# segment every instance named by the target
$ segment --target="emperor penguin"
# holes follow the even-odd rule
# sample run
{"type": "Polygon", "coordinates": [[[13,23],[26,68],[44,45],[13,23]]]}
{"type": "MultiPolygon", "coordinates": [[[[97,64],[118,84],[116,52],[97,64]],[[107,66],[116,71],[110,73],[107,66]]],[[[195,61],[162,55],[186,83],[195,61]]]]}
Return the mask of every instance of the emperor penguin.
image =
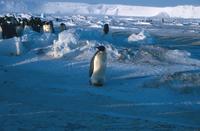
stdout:
{"type": "Polygon", "coordinates": [[[0,26],[0,38],[1,40],[3,38],[2,33],[3,35],[2,31],[3,32],[1,25],[0,26]]]}
{"type": "Polygon", "coordinates": [[[66,25],[63,23],[61,23],[60,26],[60,32],[61,32],[67,29],[66,25]]]}
{"type": "Polygon", "coordinates": [[[50,22],[45,22],[43,26],[43,32],[46,33],[52,33],[53,31],[52,24],[51,26],[50,22]]]}
{"type": "Polygon", "coordinates": [[[23,35],[23,31],[24,31],[23,25],[17,24],[19,25],[16,25],[15,29],[16,27],[15,31],[16,29],[16,35],[17,37],[21,37],[23,35]]]}
{"type": "Polygon", "coordinates": [[[108,34],[109,30],[109,25],[108,24],[104,24],[103,30],[104,34],[108,34]]]}
{"type": "Polygon", "coordinates": [[[103,46],[98,46],[97,48],[98,50],[94,55],[91,60],[90,65],[89,74],[90,80],[90,84],[96,86],[103,86],[103,85],[105,81],[105,75],[107,63],[107,57],[106,48],[103,46]]]}

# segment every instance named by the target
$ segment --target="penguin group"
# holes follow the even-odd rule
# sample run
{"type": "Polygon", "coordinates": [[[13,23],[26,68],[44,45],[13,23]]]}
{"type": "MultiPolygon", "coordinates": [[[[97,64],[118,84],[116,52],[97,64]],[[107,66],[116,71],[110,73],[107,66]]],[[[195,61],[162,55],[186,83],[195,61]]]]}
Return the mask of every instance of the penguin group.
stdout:
{"type": "Polygon", "coordinates": [[[4,17],[0,17],[0,36],[1,34],[0,38],[5,39],[11,38],[15,36],[20,36],[22,32],[21,32],[23,27],[23,23],[21,19],[18,19],[18,20],[14,17],[10,16],[6,16],[4,17]]]}
{"type": "MultiPolygon", "coordinates": [[[[30,19],[26,18],[18,18],[13,15],[14,16],[1,16],[0,19],[0,39],[7,39],[15,37],[19,37],[23,35],[23,32],[24,28],[29,27],[34,31],[40,33],[55,33],[53,21],[49,20],[51,21],[42,20],[42,19],[38,17],[33,17],[33,15],[30,19]]],[[[60,26],[60,32],[67,29],[64,23],[61,23],[60,26]]]]}

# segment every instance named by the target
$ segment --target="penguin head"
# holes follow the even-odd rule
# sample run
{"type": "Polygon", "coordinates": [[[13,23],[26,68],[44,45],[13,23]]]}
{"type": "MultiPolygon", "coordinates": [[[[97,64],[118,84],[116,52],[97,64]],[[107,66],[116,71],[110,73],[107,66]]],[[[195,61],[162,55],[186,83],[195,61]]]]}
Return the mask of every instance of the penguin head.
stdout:
{"type": "Polygon", "coordinates": [[[99,47],[95,47],[100,51],[102,51],[102,52],[106,50],[107,49],[103,46],[97,46],[99,47]]]}

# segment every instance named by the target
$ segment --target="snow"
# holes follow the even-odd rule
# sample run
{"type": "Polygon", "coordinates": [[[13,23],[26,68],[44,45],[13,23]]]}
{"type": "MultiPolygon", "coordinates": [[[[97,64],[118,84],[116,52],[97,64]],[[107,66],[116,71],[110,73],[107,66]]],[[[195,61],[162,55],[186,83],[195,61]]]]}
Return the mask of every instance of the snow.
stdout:
{"type": "Polygon", "coordinates": [[[153,17],[162,18],[170,18],[169,14],[165,12],[161,12],[155,16],[153,17]]]}
{"type": "Polygon", "coordinates": [[[94,15],[105,15],[124,16],[133,16],[148,17],[152,17],[157,16],[155,17],[161,16],[162,18],[164,13],[164,17],[169,17],[188,18],[200,18],[200,14],[197,12],[200,12],[200,7],[196,6],[188,5],[182,5],[174,7],[153,7],[137,6],[117,5],[100,4],[94,5],[87,4],[81,3],[61,2],[49,2],[45,4],[44,5],[42,12],[53,14],[75,14],[94,15]],[[54,8],[57,7],[59,8],[54,8]]]}
{"type": "Polygon", "coordinates": [[[19,39],[21,38],[15,38],[17,37],[10,39],[6,40],[2,41],[4,40],[0,40],[0,54],[3,55],[9,56],[12,55],[20,55],[24,53],[25,51],[24,45],[23,47],[21,40],[19,39]]]}
{"type": "Polygon", "coordinates": [[[68,31],[64,31],[60,33],[58,37],[58,41],[54,41],[54,43],[52,49],[52,55],[55,57],[62,57],[66,54],[70,52],[72,52],[77,49],[78,45],[79,47],[78,42],[78,37],[74,34],[74,30],[70,30],[68,31]]]}
{"type": "Polygon", "coordinates": [[[15,13],[13,12],[26,12],[38,14],[53,14],[62,15],[69,14],[96,15],[100,15],[121,16],[128,16],[147,17],[165,17],[192,18],[200,18],[200,8],[199,6],[187,5],[180,5],[173,7],[158,7],[138,6],[130,5],[108,4],[92,4],[68,2],[37,1],[17,0],[2,0],[0,4],[1,9],[0,10],[0,11],[4,13],[9,12],[15,13]]]}
{"type": "MultiPolygon", "coordinates": [[[[199,91],[200,83],[199,78],[200,62],[199,47],[196,43],[200,42],[199,25],[190,26],[200,21],[191,19],[179,19],[176,21],[169,22],[169,25],[157,22],[149,24],[136,24],[138,20],[142,22],[145,18],[126,17],[111,17],[75,15],[63,17],[45,14],[45,19],[51,19],[55,24],[55,34],[49,33],[37,33],[26,27],[21,38],[1,39],[0,46],[0,130],[94,130],[116,130],[120,129],[125,130],[141,130],[145,129],[150,130],[162,130],[163,128],[167,130],[195,130],[199,128],[200,119],[200,110],[199,91]],[[106,81],[103,87],[97,88],[90,85],[88,75],[90,60],[97,50],[95,47],[101,45],[106,46],[108,59],[106,74],[106,81]],[[61,32],[57,31],[58,27],[61,22],[68,23],[73,23],[68,25],[68,30],[61,32]],[[110,31],[107,35],[103,34],[102,28],[104,23],[109,23],[110,27],[110,31]],[[61,21],[57,23],[56,18],[61,18],[61,21]],[[186,26],[182,23],[191,23],[186,26]],[[177,23],[183,24],[179,27],[177,23]]],[[[28,17],[29,15],[24,14],[22,15],[28,17]]]]}
{"type": "Polygon", "coordinates": [[[143,40],[147,37],[144,35],[144,31],[142,31],[138,34],[136,34],[134,33],[128,37],[128,41],[130,42],[141,41],[139,40],[143,40]]]}

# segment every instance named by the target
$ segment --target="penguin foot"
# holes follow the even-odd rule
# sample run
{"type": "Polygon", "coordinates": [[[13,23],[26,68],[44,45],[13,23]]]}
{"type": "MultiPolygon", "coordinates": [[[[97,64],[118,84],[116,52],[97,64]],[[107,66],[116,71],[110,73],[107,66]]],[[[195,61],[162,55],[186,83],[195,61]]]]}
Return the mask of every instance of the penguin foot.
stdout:
{"type": "Polygon", "coordinates": [[[90,81],[89,79],[89,84],[92,86],[100,87],[103,86],[103,83],[92,83],[91,79],[90,81]]]}

